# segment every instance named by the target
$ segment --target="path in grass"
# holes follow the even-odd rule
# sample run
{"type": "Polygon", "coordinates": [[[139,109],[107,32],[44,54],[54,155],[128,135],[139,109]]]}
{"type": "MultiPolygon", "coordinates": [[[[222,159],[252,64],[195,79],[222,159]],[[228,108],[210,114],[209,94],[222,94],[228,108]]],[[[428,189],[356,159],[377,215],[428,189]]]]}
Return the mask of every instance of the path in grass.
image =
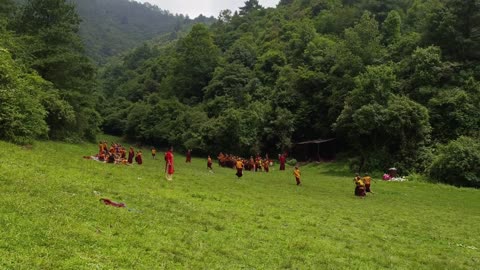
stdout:
{"type": "Polygon", "coordinates": [[[237,180],[233,170],[215,167],[215,174],[208,173],[205,159],[194,159],[192,164],[185,164],[182,156],[176,155],[176,173],[173,183],[165,182],[162,171],[164,167],[162,153],[159,160],[150,160],[149,150],[145,150],[145,165],[132,167],[109,165],[81,159],[83,155],[94,153],[97,145],[73,145],[50,142],[39,142],[30,150],[0,141],[0,269],[254,269],[470,269],[478,269],[480,259],[480,191],[418,182],[400,183],[373,183],[372,189],[378,193],[361,200],[354,197],[352,177],[336,164],[302,167],[303,186],[297,187],[290,167],[286,172],[258,173],[246,172],[244,178],[237,180]],[[103,206],[93,191],[113,200],[125,202],[130,210],[103,206]]]}

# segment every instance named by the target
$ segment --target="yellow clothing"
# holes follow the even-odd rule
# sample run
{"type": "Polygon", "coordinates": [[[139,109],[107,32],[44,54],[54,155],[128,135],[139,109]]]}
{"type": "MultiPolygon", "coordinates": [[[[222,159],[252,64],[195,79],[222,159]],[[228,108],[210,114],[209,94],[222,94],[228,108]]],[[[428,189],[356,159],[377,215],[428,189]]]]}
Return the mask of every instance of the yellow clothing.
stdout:
{"type": "Polygon", "coordinates": [[[242,161],[238,160],[236,163],[236,168],[238,169],[242,169],[244,165],[242,161]]]}
{"type": "Polygon", "coordinates": [[[155,156],[156,152],[156,149],[152,149],[151,153],[152,151],[152,155],[153,153],[155,156]]]}
{"type": "Polygon", "coordinates": [[[366,185],[364,183],[360,178],[357,182],[356,180],[356,185],[359,187],[363,187],[366,185]]]}
{"type": "Polygon", "coordinates": [[[368,185],[370,184],[372,179],[371,178],[370,176],[367,176],[363,178],[364,183],[368,185]]]}
{"type": "Polygon", "coordinates": [[[301,174],[300,170],[299,169],[295,169],[294,171],[294,175],[296,178],[300,178],[301,174]]]}

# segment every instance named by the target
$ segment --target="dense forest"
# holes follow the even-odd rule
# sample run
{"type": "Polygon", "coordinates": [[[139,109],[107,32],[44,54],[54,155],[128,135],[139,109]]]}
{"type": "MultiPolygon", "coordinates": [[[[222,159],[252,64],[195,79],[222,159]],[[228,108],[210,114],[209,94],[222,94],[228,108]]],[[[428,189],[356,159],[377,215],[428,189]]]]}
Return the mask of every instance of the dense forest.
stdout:
{"type": "MultiPolygon", "coordinates": [[[[180,14],[173,14],[154,5],[127,0],[68,0],[76,6],[76,11],[80,19],[79,33],[84,43],[87,55],[97,63],[104,64],[110,57],[118,55],[128,50],[140,45],[144,42],[165,35],[163,39],[172,40],[176,38],[179,32],[185,31],[195,23],[200,22],[209,24],[213,22],[214,18],[209,18],[202,16],[192,19],[180,14]]],[[[21,5],[27,2],[26,0],[15,0],[15,2],[21,5]]]]}
{"type": "Polygon", "coordinates": [[[2,0],[0,7],[2,14],[0,49],[1,125],[7,127],[0,131],[0,138],[19,142],[38,137],[57,139],[93,139],[98,127],[111,134],[120,135],[145,144],[160,146],[174,145],[201,153],[229,152],[244,155],[261,152],[275,152],[289,149],[297,141],[322,138],[336,138],[337,144],[355,169],[371,170],[394,166],[406,173],[414,172],[427,173],[432,177],[453,184],[475,186],[480,185],[480,134],[480,0],[282,0],[276,8],[265,9],[255,0],[247,0],[239,12],[223,11],[212,25],[196,24],[188,34],[162,43],[148,42],[117,59],[112,59],[96,77],[96,69],[86,57],[78,34],[79,20],[74,7],[63,0],[31,0],[14,12],[10,1],[2,0]],[[49,21],[42,16],[42,11],[49,15],[49,21]]]}
{"type": "Polygon", "coordinates": [[[213,22],[214,18],[208,18],[201,16],[192,20],[183,15],[175,15],[156,6],[147,3],[142,4],[135,1],[123,0],[74,0],[79,15],[82,20],[80,27],[80,35],[85,43],[88,55],[96,61],[102,64],[106,62],[108,58],[122,53],[158,36],[165,35],[170,39],[175,39],[179,32],[197,22],[201,22],[208,23],[213,22]]]}

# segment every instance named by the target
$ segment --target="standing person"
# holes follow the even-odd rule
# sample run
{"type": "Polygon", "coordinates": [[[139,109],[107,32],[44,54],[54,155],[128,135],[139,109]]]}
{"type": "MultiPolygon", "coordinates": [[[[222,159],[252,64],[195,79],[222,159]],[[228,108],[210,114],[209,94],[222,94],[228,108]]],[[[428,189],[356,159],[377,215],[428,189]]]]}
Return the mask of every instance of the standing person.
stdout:
{"type": "Polygon", "coordinates": [[[263,166],[264,170],[264,171],[268,173],[269,171],[269,161],[267,158],[264,162],[263,166]]]}
{"type": "Polygon", "coordinates": [[[155,161],[156,157],[156,149],[153,147],[151,151],[152,156],[152,160],[153,158],[155,161]]]}
{"type": "Polygon", "coordinates": [[[212,165],[213,163],[211,158],[209,154],[207,161],[207,167],[210,171],[211,173],[213,170],[212,165]]]}
{"type": "Polygon", "coordinates": [[[138,151],[136,157],[135,156],[135,161],[136,161],[138,165],[142,165],[143,164],[142,151],[138,151]]]}
{"type": "Polygon", "coordinates": [[[193,150],[189,149],[188,148],[186,155],[186,163],[191,163],[191,151],[193,150]]]}
{"type": "Polygon", "coordinates": [[[133,147],[130,147],[128,157],[128,163],[131,164],[133,163],[133,159],[135,155],[135,153],[133,147]]]}
{"type": "Polygon", "coordinates": [[[100,141],[98,147],[99,145],[99,155],[101,152],[102,154],[104,150],[103,147],[103,142],[100,141]]]}
{"type": "Polygon", "coordinates": [[[362,180],[363,180],[363,181],[365,185],[365,192],[368,193],[368,192],[374,194],[371,190],[371,184],[372,178],[368,175],[370,174],[366,173],[365,174],[362,180]]]}
{"type": "Polygon", "coordinates": [[[126,149],[123,147],[121,147],[120,152],[121,159],[126,159],[126,149]]]}
{"type": "Polygon", "coordinates": [[[358,173],[357,173],[354,179],[355,187],[355,193],[354,191],[355,196],[360,196],[358,197],[363,198],[366,196],[365,189],[365,185],[363,181],[360,177],[358,173]]]}
{"type": "Polygon", "coordinates": [[[241,159],[237,159],[236,164],[235,166],[237,171],[236,175],[238,178],[239,180],[243,175],[243,169],[244,165],[241,159]]]}
{"type": "Polygon", "coordinates": [[[301,185],[301,179],[300,181],[301,175],[301,173],[298,167],[299,166],[295,166],[294,172],[293,173],[295,177],[297,186],[300,185],[301,185]]]}
{"type": "Polygon", "coordinates": [[[173,147],[171,146],[165,155],[166,167],[165,165],[166,178],[168,181],[172,181],[173,180],[174,168],[174,162],[173,147]]]}
{"type": "Polygon", "coordinates": [[[285,170],[285,168],[286,158],[284,154],[282,154],[279,156],[280,170],[282,170],[280,171],[285,170]]]}

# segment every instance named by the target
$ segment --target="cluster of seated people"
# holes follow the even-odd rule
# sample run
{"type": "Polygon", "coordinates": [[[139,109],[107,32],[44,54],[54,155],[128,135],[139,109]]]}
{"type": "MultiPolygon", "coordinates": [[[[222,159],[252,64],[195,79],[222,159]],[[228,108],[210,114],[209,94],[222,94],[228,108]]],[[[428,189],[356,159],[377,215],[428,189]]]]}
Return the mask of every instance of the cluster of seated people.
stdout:
{"type": "Polygon", "coordinates": [[[269,172],[269,168],[273,165],[273,161],[268,158],[268,154],[263,158],[258,154],[255,158],[251,155],[250,159],[247,159],[233,155],[225,154],[221,152],[218,156],[219,165],[222,167],[235,168],[237,160],[243,162],[243,169],[249,171],[253,171],[257,172],[260,171],[269,172]]]}
{"type": "Polygon", "coordinates": [[[84,158],[106,163],[115,164],[131,165],[135,161],[139,165],[143,164],[142,151],[139,151],[135,154],[133,147],[129,147],[128,156],[127,158],[127,152],[125,148],[120,144],[116,143],[112,143],[109,148],[107,142],[99,142],[99,149],[98,154],[91,156],[84,156],[84,158]]]}

